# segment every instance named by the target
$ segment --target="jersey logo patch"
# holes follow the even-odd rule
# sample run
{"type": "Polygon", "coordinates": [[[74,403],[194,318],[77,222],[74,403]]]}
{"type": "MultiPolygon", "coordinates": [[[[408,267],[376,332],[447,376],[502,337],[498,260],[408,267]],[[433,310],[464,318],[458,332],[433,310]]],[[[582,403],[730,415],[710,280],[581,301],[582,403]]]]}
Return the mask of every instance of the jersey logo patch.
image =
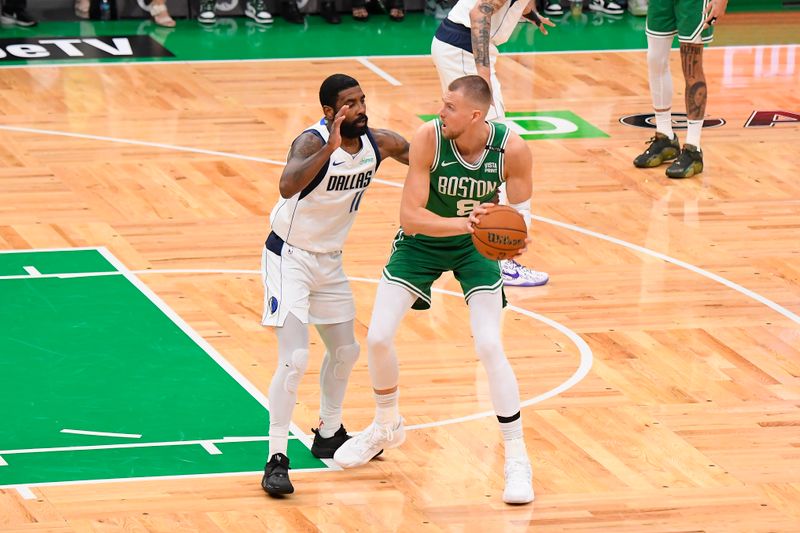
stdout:
{"type": "Polygon", "coordinates": [[[347,161],[337,161],[332,163],[332,166],[337,166],[342,164],[346,162],[347,161]]]}
{"type": "Polygon", "coordinates": [[[450,162],[445,162],[441,163],[441,166],[444,167],[455,164],[458,162],[456,161],[448,161],[450,162]]]}
{"type": "Polygon", "coordinates": [[[270,314],[274,314],[277,311],[278,307],[278,300],[273,296],[271,297],[270,297],[268,301],[270,312],[270,314]]]}
{"type": "Polygon", "coordinates": [[[489,173],[497,173],[498,169],[497,168],[497,164],[494,162],[486,162],[484,166],[484,172],[489,173]]]}

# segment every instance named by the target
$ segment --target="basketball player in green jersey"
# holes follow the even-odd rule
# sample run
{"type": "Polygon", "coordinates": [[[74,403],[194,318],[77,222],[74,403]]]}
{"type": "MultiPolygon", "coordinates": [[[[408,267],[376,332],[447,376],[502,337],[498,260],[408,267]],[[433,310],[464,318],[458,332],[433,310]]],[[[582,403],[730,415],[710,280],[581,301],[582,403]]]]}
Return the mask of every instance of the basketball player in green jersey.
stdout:
{"type": "Polygon", "coordinates": [[[525,142],[503,124],[485,121],[492,97],[489,85],[479,75],[459,77],[449,84],[438,119],[425,123],[415,134],[409,153],[409,171],[404,186],[400,213],[401,229],[394,241],[391,256],[379,284],[368,334],[369,369],[377,406],[375,420],[368,428],[342,445],[334,454],[334,461],[345,468],[364,464],[385,449],[398,447],[405,440],[405,429],[398,410],[399,367],[392,340],[403,317],[409,309],[428,309],[431,303],[431,285],[443,272],[452,271],[460,284],[470,312],[470,323],[476,351],[488,375],[491,398],[505,444],[505,487],[503,498],[506,503],[524,504],[533,500],[531,467],[524,444],[517,379],[504,353],[501,338],[501,314],[504,303],[503,284],[498,263],[479,254],[471,241],[471,233],[495,195],[498,185],[505,183],[509,203],[529,221],[532,184],[532,155],[525,142]]]}
{"type": "Polygon", "coordinates": [[[667,161],[676,160],[666,169],[666,175],[671,178],[689,178],[703,171],[703,161],[700,139],[707,99],[707,89],[703,66],[703,45],[711,41],[713,34],[713,26],[724,13],[729,0],[650,0],[647,14],[646,31],[648,43],[648,62],[650,90],[657,123],[657,130],[646,151],[635,158],[634,165],[640,168],[656,167],[667,161]],[[682,150],[677,136],[672,129],[671,109],[673,88],[669,65],[670,50],[675,34],[679,37],[682,68],[685,82],[685,99],[688,122],[687,138],[682,150]]]}

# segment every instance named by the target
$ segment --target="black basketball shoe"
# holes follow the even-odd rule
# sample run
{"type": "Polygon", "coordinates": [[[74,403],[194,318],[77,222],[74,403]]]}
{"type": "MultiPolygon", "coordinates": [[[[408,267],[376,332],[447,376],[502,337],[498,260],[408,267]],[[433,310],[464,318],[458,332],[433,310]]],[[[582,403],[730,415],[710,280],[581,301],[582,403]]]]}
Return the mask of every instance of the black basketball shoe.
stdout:
{"type": "Polygon", "coordinates": [[[703,171],[703,162],[702,151],[698,148],[689,144],[685,144],[677,159],[666,169],[666,175],[670,178],[677,179],[693,177],[703,171]]]}
{"type": "Polygon", "coordinates": [[[275,453],[266,464],[264,474],[261,483],[262,488],[271,496],[279,496],[294,493],[294,488],[289,478],[288,471],[290,467],[288,457],[281,453],[275,453]]]}
{"type": "Polygon", "coordinates": [[[332,458],[336,450],[346,441],[351,438],[347,433],[342,424],[333,436],[326,438],[321,436],[318,429],[311,429],[315,436],[311,449],[311,453],[318,458],[324,458],[328,459],[332,458]]]}
{"type": "Polygon", "coordinates": [[[669,139],[666,135],[656,132],[654,136],[648,142],[650,143],[646,151],[635,158],[634,165],[639,168],[650,168],[660,166],[663,162],[675,159],[679,154],[680,150],[680,146],[677,135],[673,134],[673,139],[669,139]]]}

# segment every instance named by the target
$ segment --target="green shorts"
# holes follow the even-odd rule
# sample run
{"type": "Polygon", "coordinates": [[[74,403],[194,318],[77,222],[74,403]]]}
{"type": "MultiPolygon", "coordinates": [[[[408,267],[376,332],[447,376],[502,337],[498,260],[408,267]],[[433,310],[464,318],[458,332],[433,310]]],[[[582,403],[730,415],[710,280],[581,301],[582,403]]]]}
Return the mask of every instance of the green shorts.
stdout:
{"type": "Polygon", "coordinates": [[[390,259],[383,271],[383,277],[387,282],[401,286],[418,297],[411,308],[423,310],[431,307],[431,286],[445,271],[452,271],[460,285],[466,301],[473,295],[480,292],[501,292],[504,307],[506,303],[499,263],[484,257],[476,250],[469,235],[442,238],[418,237],[406,235],[400,230],[394,240],[390,259]]]}
{"type": "Polygon", "coordinates": [[[704,31],[702,29],[706,17],[705,10],[708,4],[708,0],[649,0],[646,24],[646,34],[655,37],[672,37],[677,34],[680,42],[698,44],[711,42],[713,35],[713,25],[704,31]]]}

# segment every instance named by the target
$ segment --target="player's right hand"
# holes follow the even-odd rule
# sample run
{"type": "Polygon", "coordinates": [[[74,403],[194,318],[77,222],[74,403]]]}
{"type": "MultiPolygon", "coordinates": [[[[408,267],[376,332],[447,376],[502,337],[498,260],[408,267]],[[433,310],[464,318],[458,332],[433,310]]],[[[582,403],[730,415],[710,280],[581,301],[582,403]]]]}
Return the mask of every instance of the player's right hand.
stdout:
{"type": "Polygon", "coordinates": [[[343,105],[336,114],[332,123],[329,136],[328,145],[334,150],[340,147],[342,139],[340,129],[341,124],[344,120],[346,114],[349,109],[349,105],[343,105]]]}
{"type": "Polygon", "coordinates": [[[484,203],[477,206],[471,211],[467,220],[467,230],[469,234],[474,233],[474,227],[480,223],[480,217],[488,212],[489,208],[495,207],[496,204],[492,203],[484,203]]]}

